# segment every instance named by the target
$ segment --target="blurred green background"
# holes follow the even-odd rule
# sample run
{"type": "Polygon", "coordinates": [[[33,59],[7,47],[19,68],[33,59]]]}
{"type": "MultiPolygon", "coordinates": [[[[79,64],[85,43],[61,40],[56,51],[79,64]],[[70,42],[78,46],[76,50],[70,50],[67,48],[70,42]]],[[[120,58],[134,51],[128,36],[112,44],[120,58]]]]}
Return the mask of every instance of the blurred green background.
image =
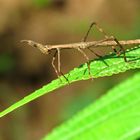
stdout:
{"type": "MultiPolygon", "coordinates": [[[[52,55],[47,56],[42,54],[36,49],[20,43],[20,39],[29,39],[46,44],[53,44],[78,42],[82,40],[91,22],[96,21],[108,34],[116,36],[119,40],[124,39],[136,39],[140,38],[140,0],[119,0],[115,1],[109,0],[36,0],[26,0],[22,1],[16,0],[6,0],[4,1],[0,0],[0,112],[4,109],[30,93],[35,90],[48,83],[57,77],[51,65],[52,55]]],[[[51,131],[53,128],[69,118],[78,111],[93,102],[121,81],[139,70],[133,70],[121,74],[108,77],[85,81],[78,82],[63,88],[59,89],[51,94],[42,97],[30,103],[0,119],[0,140],[38,140],[51,131]]],[[[62,71],[65,73],[85,62],[84,58],[79,53],[74,50],[63,50],[61,59],[62,71]]],[[[102,38],[104,37],[94,29],[87,40],[94,40],[102,38]]],[[[102,55],[108,54],[112,49],[98,48],[95,51],[102,55]]],[[[87,52],[91,60],[96,57],[87,52]]]]}

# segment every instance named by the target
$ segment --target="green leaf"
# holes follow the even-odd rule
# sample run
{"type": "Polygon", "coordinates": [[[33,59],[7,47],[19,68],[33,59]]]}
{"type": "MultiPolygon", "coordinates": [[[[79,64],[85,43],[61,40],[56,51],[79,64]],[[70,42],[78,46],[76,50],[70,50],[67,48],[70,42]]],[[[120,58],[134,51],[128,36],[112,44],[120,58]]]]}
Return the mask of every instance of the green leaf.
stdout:
{"type": "Polygon", "coordinates": [[[94,103],[87,107],[85,109],[74,116],[68,121],[64,123],[60,126],[56,128],[52,131],[53,132],[49,134],[42,140],[88,140],[92,139],[97,140],[132,140],[137,138],[140,137],[140,73],[138,73],[138,74],[112,89],[105,95],[94,103]]]}
{"type": "MultiPolygon", "coordinates": [[[[119,57],[118,57],[114,54],[107,55],[101,58],[97,59],[91,61],[90,65],[91,71],[91,75],[95,78],[107,76],[110,76],[114,74],[119,74],[117,73],[123,72],[127,70],[133,69],[140,68],[140,46],[138,46],[136,47],[126,51],[126,56],[129,61],[129,63],[124,62],[123,55],[122,55],[119,57]]],[[[60,77],[60,80],[59,78],[46,85],[32,93],[22,99],[9,107],[0,113],[0,117],[1,117],[9,113],[23,105],[37,98],[54,90],[67,85],[76,81],[85,80],[90,79],[89,73],[86,62],[85,64],[82,65],[76,68],[75,68],[67,74],[64,76],[68,78],[69,84],[63,76],[60,77]]]]}

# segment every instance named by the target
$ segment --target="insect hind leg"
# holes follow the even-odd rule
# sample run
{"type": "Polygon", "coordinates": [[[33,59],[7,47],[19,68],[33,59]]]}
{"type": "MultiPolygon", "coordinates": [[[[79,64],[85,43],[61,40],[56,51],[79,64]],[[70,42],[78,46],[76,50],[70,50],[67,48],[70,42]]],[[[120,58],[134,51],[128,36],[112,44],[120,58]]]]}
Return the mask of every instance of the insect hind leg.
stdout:
{"type": "Polygon", "coordinates": [[[104,38],[108,38],[108,36],[104,30],[95,22],[92,22],[90,26],[89,27],[88,31],[86,33],[84,39],[83,37],[83,42],[86,42],[89,34],[92,28],[94,27],[101,33],[106,37],[104,38]]]}
{"type": "Polygon", "coordinates": [[[119,56],[121,53],[122,50],[124,57],[124,61],[127,62],[125,51],[125,50],[121,44],[119,42],[114,36],[108,36],[106,32],[95,22],[92,22],[83,40],[85,42],[86,41],[89,34],[93,26],[94,27],[95,26],[99,32],[103,34],[105,38],[105,39],[110,40],[111,40],[115,41],[120,48],[120,49],[118,52],[117,49],[116,50],[115,46],[112,46],[113,51],[119,56]]]}

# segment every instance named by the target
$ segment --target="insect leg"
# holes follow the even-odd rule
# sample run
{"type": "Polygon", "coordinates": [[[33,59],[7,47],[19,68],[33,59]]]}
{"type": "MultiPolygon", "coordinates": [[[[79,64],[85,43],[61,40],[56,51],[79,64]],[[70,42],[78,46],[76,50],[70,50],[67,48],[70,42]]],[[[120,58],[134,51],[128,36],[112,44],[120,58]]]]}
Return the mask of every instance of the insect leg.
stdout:
{"type": "Polygon", "coordinates": [[[98,58],[102,57],[102,56],[98,54],[90,48],[88,47],[87,49],[92,52],[95,56],[100,57],[98,58]]]}
{"type": "Polygon", "coordinates": [[[88,61],[86,62],[88,67],[90,78],[93,79],[92,75],[91,74],[90,66],[90,62],[89,58],[86,54],[82,49],[78,47],[79,48],[75,48],[84,56],[84,58],[88,61]]]}
{"type": "MultiPolygon", "coordinates": [[[[88,30],[83,40],[83,42],[86,42],[88,36],[93,26],[94,28],[94,26],[98,29],[99,33],[100,31],[103,35],[104,33],[105,39],[101,40],[98,42],[97,43],[97,44],[108,40],[109,37],[107,35],[102,28],[101,28],[96,24],[98,23],[92,22],[91,25],[90,25],[88,30]]],[[[88,48],[91,52],[95,54],[96,56],[100,57],[102,56],[96,53],[92,50],[88,48]]],[[[95,44],[95,46],[96,46],[96,45],[95,44]]]]}
{"type": "Polygon", "coordinates": [[[83,40],[83,42],[86,42],[88,36],[93,26],[94,27],[95,26],[99,32],[100,32],[106,37],[104,38],[108,38],[108,37],[104,30],[100,27],[98,25],[96,22],[92,22],[91,25],[90,25],[88,30],[83,40]]]}
{"type": "Polygon", "coordinates": [[[98,30],[100,32],[106,37],[104,38],[111,40],[111,39],[115,41],[120,48],[120,49],[118,52],[115,47],[116,46],[112,46],[113,51],[119,56],[121,52],[122,51],[124,55],[124,61],[127,62],[126,56],[125,53],[125,49],[123,47],[116,38],[112,36],[108,36],[106,33],[97,23],[93,22],[90,26],[90,27],[84,39],[85,42],[87,38],[90,31],[93,26],[94,25],[98,30]]]}
{"type": "Polygon", "coordinates": [[[58,56],[58,72],[65,78],[68,83],[70,82],[68,80],[61,70],[61,65],[60,54],[60,50],[61,49],[57,48],[58,56]]]}
{"type": "Polygon", "coordinates": [[[56,58],[57,52],[57,50],[56,50],[52,59],[52,65],[58,78],[60,78],[60,76],[54,63],[56,58]]]}
{"type": "Polygon", "coordinates": [[[127,62],[129,61],[126,59],[125,49],[123,47],[115,37],[112,37],[113,39],[117,44],[120,48],[121,49],[117,52],[115,53],[119,56],[122,50],[124,57],[124,61],[127,62]]]}
{"type": "Polygon", "coordinates": [[[106,39],[108,38],[111,39],[111,37],[113,41],[114,40],[120,48],[120,49],[118,52],[115,47],[116,46],[112,46],[113,51],[119,56],[122,50],[124,57],[124,61],[127,62],[126,55],[125,54],[125,50],[121,44],[119,42],[114,36],[111,36],[109,37],[102,28],[101,28],[95,23],[94,23],[96,28],[102,33],[103,33],[106,39]]]}
{"type": "MultiPolygon", "coordinates": [[[[101,40],[101,42],[107,41],[109,38],[109,41],[111,37],[109,37],[105,31],[95,22],[92,22],[83,40],[85,42],[86,41],[89,34],[89,32],[90,32],[92,27],[95,26],[99,32],[103,34],[105,38],[105,40],[101,40]],[[106,41],[106,39],[107,39],[107,40],[106,41]]],[[[117,50],[114,48],[116,47],[112,47],[112,48],[116,54],[117,50]]]]}

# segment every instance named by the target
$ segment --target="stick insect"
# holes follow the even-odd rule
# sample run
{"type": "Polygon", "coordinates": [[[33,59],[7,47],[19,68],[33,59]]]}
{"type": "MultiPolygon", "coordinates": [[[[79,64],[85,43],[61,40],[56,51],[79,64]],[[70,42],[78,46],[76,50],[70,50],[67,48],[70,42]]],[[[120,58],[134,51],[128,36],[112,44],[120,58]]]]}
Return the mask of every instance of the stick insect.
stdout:
{"type": "Polygon", "coordinates": [[[67,44],[51,45],[45,45],[35,42],[31,40],[21,40],[21,42],[25,42],[29,45],[38,49],[43,53],[45,54],[49,54],[54,50],[55,52],[53,56],[52,63],[52,65],[58,78],[62,75],[66,80],[67,81],[69,82],[67,78],[65,76],[61,70],[60,52],[63,49],[75,49],[79,51],[83,56],[86,60],[87,65],[89,73],[90,78],[92,78],[92,76],[90,70],[90,60],[89,58],[84,51],[86,49],[87,49],[92,52],[92,53],[98,57],[102,57],[98,54],[93,50],[91,50],[95,47],[104,46],[110,46],[117,55],[118,56],[122,53],[123,53],[123,57],[125,62],[129,62],[128,61],[125,54],[125,49],[122,47],[125,45],[135,45],[140,44],[140,39],[132,40],[127,40],[119,41],[113,36],[108,36],[105,32],[97,23],[93,22],[90,26],[84,38],[83,37],[83,41],[76,43],[67,44]],[[98,29],[97,30],[103,34],[105,38],[101,40],[97,41],[95,41],[87,42],[87,39],[90,32],[93,26],[96,26],[94,27],[98,29]],[[54,63],[56,58],[57,55],[58,66],[56,67],[54,63]],[[118,52],[116,48],[118,46],[119,48],[118,52]]]}

